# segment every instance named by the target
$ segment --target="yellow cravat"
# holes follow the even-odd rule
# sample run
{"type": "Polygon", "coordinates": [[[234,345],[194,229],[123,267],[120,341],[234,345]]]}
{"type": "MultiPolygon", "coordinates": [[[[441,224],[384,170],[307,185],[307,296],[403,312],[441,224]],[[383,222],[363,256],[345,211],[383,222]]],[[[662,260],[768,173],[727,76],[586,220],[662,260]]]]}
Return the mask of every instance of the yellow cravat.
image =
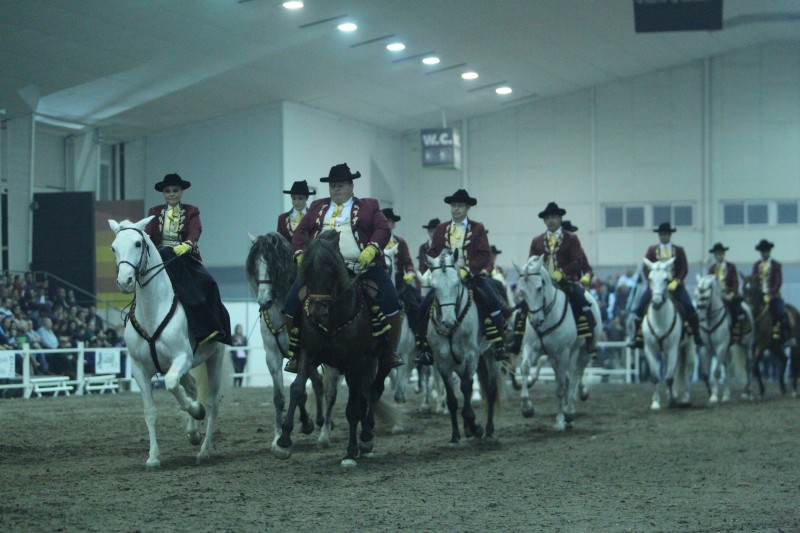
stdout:
{"type": "Polygon", "coordinates": [[[343,205],[339,204],[336,204],[336,206],[333,212],[331,217],[329,226],[331,229],[335,228],[335,224],[336,218],[342,214],[343,209],[343,205]]]}
{"type": "Polygon", "coordinates": [[[666,261],[672,257],[672,251],[671,247],[666,246],[662,246],[660,255],[659,259],[662,261],[666,261]]]}
{"type": "Polygon", "coordinates": [[[548,237],[548,247],[551,252],[554,250],[557,240],[557,235],[555,234],[549,234],[548,237]]]}
{"type": "Polygon", "coordinates": [[[460,225],[453,225],[451,228],[450,237],[450,241],[451,247],[456,247],[461,237],[462,233],[460,225]]]}
{"type": "Polygon", "coordinates": [[[177,205],[172,207],[172,208],[168,210],[167,216],[170,222],[170,228],[173,232],[177,231],[178,222],[179,214],[177,205]]]}
{"type": "Polygon", "coordinates": [[[303,214],[302,212],[295,212],[295,214],[292,220],[292,221],[295,226],[298,225],[301,220],[302,220],[303,214]]]}
{"type": "Polygon", "coordinates": [[[717,265],[716,272],[717,278],[720,282],[724,282],[725,279],[727,274],[726,270],[726,265],[723,263],[717,265]]]}

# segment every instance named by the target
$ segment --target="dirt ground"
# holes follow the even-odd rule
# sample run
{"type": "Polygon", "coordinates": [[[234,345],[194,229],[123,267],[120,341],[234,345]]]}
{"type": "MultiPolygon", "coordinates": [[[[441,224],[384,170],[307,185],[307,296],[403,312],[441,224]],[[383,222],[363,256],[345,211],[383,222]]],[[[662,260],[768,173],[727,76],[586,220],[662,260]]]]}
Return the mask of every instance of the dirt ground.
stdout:
{"type": "Polygon", "coordinates": [[[405,431],[394,435],[379,428],[373,459],[362,459],[354,470],[339,466],[347,442],[342,400],[337,406],[337,422],[330,449],[319,449],[314,435],[295,434],[294,456],[282,462],[270,454],[273,413],[270,389],[231,389],[223,399],[215,457],[211,464],[194,466],[195,449],[187,443],[174,399],[163,390],[156,391],[162,466],[157,472],[144,470],[148,444],[140,397],[135,393],[67,398],[0,401],[0,531],[351,531],[416,530],[429,531],[800,531],[800,400],[781,396],[772,384],[763,400],[709,407],[699,384],[693,390],[694,408],[649,411],[651,386],[595,384],[571,431],[555,432],[552,384],[538,384],[534,391],[537,416],[523,419],[514,393],[509,389],[496,422],[497,444],[465,439],[458,447],[449,447],[449,417],[417,412],[418,395],[403,405],[405,431]]]}

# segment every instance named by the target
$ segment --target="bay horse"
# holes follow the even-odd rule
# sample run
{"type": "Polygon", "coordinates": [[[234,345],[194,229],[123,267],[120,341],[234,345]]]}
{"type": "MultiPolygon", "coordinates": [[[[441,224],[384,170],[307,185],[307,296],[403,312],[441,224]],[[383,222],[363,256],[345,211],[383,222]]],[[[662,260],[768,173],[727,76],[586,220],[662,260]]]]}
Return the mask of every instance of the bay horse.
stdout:
{"type": "Polygon", "coordinates": [[[462,281],[456,264],[458,251],[452,253],[447,248],[436,258],[425,257],[429,272],[430,286],[435,292],[427,327],[427,338],[434,357],[434,364],[444,384],[452,428],[450,445],[459,444],[461,437],[457,416],[458,402],[454,390],[454,374],[458,376],[463,399],[462,415],[465,436],[490,439],[494,438],[494,413],[498,396],[498,370],[486,339],[481,330],[481,323],[471,290],[462,281]],[[477,421],[471,402],[473,376],[477,372],[483,394],[487,399],[487,419],[485,428],[477,421]]]}
{"type": "MultiPolygon", "coordinates": [[[[513,263],[519,275],[518,285],[528,307],[526,330],[523,340],[523,355],[520,367],[523,380],[527,380],[532,365],[537,365],[537,378],[542,361],[541,356],[546,354],[553,368],[556,382],[557,412],[555,428],[562,431],[574,423],[578,394],[583,399],[589,398],[582,386],[583,373],[590,359],[584,339],[578,336],[576,322],[569,305],[569,299],[565,292],[557,287],[545,265],[543,256],[531,256],[523,268],[513,263]]],[[[534,413],[527,385],[520,388],[523,417],[531,417],[534,413]]],[[[601,322],[597,302],[587,293],[596,321],[595,335],[599,339],[601,322]]]]}
{"type": "Polygon", "coordinates": [[[750,389],[750,366],[752,358],[754,335],[752,312],[746,302],[741,305],[750,326],[738,342],[734,342],[731,332],[731,326],[737,318],[731,316],[723,299],[722,289],[714,273],[702,276],[696,275],[697,286],[695,291],[700,329],[705,348],[701,350],[704,355],[701,359],[702,374],[710,376],[711,380],[709,402],[714,404],[720,401],[726,402],[730,400],[730,382],[737,370],[745,380],[745,387],[741,397],[749,400],[752,396],[750,389]],[[711,354],[716,355],[716,365],[711,373],[711,354]]]}
{"type": "Polygon", "coordinates": [[[652,411],[661,409],[660,391],[663,381],[667,382],[669,406],[689,406],[691,379],[694,367],[695,344],[692,337],[687,334],[683,326],[683,321],[676,304],[668,293],[667,285],[672,279],[671,268],[675,258],[669,260],[652,262],[646,258],[642,260],[649,269],[648,282],[652,297],[642,327],[645,354],[655,388],[651,404],[652,411]],[[662,373],[659,358],[666,367],[666,371],[662,373]]]}
{"type": "Polygon", "coordinates": [[[798,396],[798,376],[800,376],[800,314],[796,308],[789,304],[785,305],[786,312],[789,316],[790,334],[795,340],[795,346],[783,348],[780,344],[780,339],[776,337],[773,328],[780,325],[774,324],[768,306],[764,301],[759,279],[742,275],[745,300],[751,306],[754,319],[754,325],[755,343],[751,368],[758,384],[760,396],[764,397],[765,391],[761,370],[761,365],[765,352],[769,351],[778,361],[778,377],[781,393],[787,393],[785,376],[787,365],[790,365],[791,374],[790,379],[793,398],[798,396]]]}
{"type": "Polygon", "coordinates": [[[174,291],[158,250],[144,230],[153,215],[137,222],[108,220],[109,225],[116,236],[111,247],[115,256],[117,275],[116,281],[122,293],[135,293],[134,303],[127,321],[124,337],[131,362],[132,374],[141,391],[150,444],[146,468],[158,468],[161,463],[156,434],[157,410],[153,402],[151,378],[157,373],[163,374],[166,388],[174,395],[181,409],[189,415],[186,427],[188,441],[195,445],[202,443],[196,459],[198,464],[210,458],[224,372],[228,361],[223,344],[215,342],[197,346],[190,338],[186,314],[174,291]],[[199,377],[197,383],[190,370],[198,365],[206,368],[207,386],[199,377]],[[198,421],[203,420],[208,414],[205,438],[201,436],[198,421]]]}
{"type": "Polygon", "coordinates": [[[384,389],[384,382],[390,370],[382,351],[389,349],[382,340],[374,337],[369,308],[361,285],[350,277],[338,247],[339,233],[329,229],[309,243],[302,257],[302,262],[298,272],[298,280],[306,294],[302,308],[300,351],[298,362],[299,370],[296,378],[290,387],[290,402],[282,427],[282,432],[272,452],[278,459],[288,459],[292,453],[293,414],[304,394],[309,372],[322,363],[343,373],[349,390],[346,414],[349,426],[349,438],[346,455],[341,462],[342,467],[356,467],[358,457],[371,457],[374,443],[374,429],[376,413],[393,425],[397,420],[389,420],[397,414],[381,400],[384,389]],[[359,423],[361,431],[357,438],[359,423]]]}
{"type": "MultiPolygon", "coordinates": [[[[273,450],[281,434],[285,405],[283,361],[288,349],[288,333],[285,326],[285,319],[281,312],[288,291],[295,279],[297,271],[289,242],[279,233],[272,232],[258,237],[247,233],[252,244],[246,260],[246,271],[249,284],[257,299],[259,306],[261,335],[267,364],[273,383],[273,402],[275,410],[274,436],[271,445],[273,450]]],[[[325,384],[315,369],[309,373],[316,399],[316,424],[322,430],[317,442],[324,446],[329,444],[332,426],[331,413],[336,397],[336,388],[338,384],[338,373],[333,369],[326,369],[324,373],[325,384]],[[327,403],[323,414],[323,397],[327,403]]],[[[314,424],[306,409],[307,396],[303,396],[298,403],[302,434],[311,434],[314,429],[314,424]]]]}

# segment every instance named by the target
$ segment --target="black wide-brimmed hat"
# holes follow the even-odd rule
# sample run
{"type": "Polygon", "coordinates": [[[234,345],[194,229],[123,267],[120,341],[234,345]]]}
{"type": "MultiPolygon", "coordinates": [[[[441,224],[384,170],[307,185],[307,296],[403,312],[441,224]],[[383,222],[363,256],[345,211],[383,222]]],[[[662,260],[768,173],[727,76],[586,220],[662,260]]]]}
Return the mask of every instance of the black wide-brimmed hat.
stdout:
{"type": "Polygon", "coordinates": [[[554,202],[549,202],[544,210],[538,213],[538,217],[543,219],[547,216],[552,215],[557,215],[562,216],[566,214],[566,210],[560,207],[554,202]]]}
{"type": "Polygon", "coordinates": [[[762,252],[771,250],[774,246],[774,243],[772,243],[765,239],[763,239],[756,245],[755,250],[762,252]]]}
{"type": "Polygon", "coordinates": [[[570,220],[562,220],[562,229],[570,232],[574,232],[578,231],[578,227],[577,227],[573,225],[572,224],[570,220]]]}
{"type": "Polygon", "coordinates": [[[435,229],[439,224],[440,226],[441,222],[439,218],[434,218],[429,221],[427,225],[422,226],[422,228],[427,229],[435,229]]]}
{"type": "Polygon", "coordinates": [[[663,222],[655,229],[653,231],[660,234],[661,233],[673,233],[677,231],[675,227],[673,227],[667,222],[663,222]]]}
{"type": "Polygon", "coordinates": [[[394,214],[393,208],[383,208],[381,210],[386,218],[391,221],[395,222],[399,222],[401,220],[400,216],[394,214]]]}
{"type": "Polygon", "coordinates": [[[452,195],[444,198],[444,202],[448,204],[457,203],[463,203],[469,206],[475,206],[478,200],[470,196],[468,192],[464,189],[459,189],[452,195]]]}
{"type": "Polygon", "coordinates": [[[724,252],[728,250],[729,248],[722,245],[722,243],[718,242],[713,245],[713,246],[709,251],[709,253],[724,252]]]}
{"type": "Polygon", "coordinates": [[[351,173],[349,166],[345,163],[335,165],[330,168],[329,175],[320,179],[321,182],[339,182],[353,180],[361,177],[361,172],[356,172],[355,174],[351,173]]]}
{"type": "Polygon", "coordinates": [[[308,196],[316,194],[315,189],[309,189],[306,179],[301,181],[295,181],[289,191],[284,189],[283,194],[299,195],[303,195],[308,196]]]}
{"type": "Polygon", "coordinates": [[[163,180],[155,184],[155,190],[161,192],[162,192],[165,187],[172,186],[180,186],[183,190],[187,189],[191,186],[191,182],[184,180],[176,173],[172,173],[164,176],[163,180]]]}
{"type": "Polygon", "coordinates": [[[491,245],[491,250],[493,254],[498,255],[502,253],[502,250],[499,250],[495,245],[491,245]]]}

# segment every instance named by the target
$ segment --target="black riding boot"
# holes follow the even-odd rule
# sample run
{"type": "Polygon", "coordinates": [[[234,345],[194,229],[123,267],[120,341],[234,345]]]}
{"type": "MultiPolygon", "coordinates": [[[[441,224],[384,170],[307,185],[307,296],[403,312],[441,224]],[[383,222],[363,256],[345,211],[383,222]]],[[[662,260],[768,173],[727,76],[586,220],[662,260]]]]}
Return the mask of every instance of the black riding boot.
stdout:
{"type": "Polygon", "coordinates": [[[417,355],[414,361],[415,365],[433,365],[433,356],[425,334],[420,334],[415,332],[417,355]]]}
{"type": "Polygon", "coordinates": [[[487,340],[494,350],[495,354],[495,361],[501,361],[507,360],[510,358],[505,348],[504,337],[506,326],[505,320],[501,312],[493,316],[490,316],[485,319],[485,332],[487,340]]]}
{"type": "Polygon", "coordinates": [[[515,316],[513,323],[513,338],[507,350],[512,354],[517,355],[520,353],[526,327],[527,313],[525,309],[520,309],[515,316]]]}
{"type": "Polygon", "coordinates": [[[796,346],[796,340],[792,337],[788,314],[785,314],[781,320],[781,344],[784,348],[796,346]]]}
{"type": "Polygon", "coordinates": [[[637,316],[634,316],[633,321],[633,328],[632,337],[628,341],[627,346],[632,349],[642,349],[644,345],[641,330],[642,319],[637,316]]]}
{"type": "Polygon", "coordinates": [[[287,353],[288,360],[284,368],[284,371],[296,374],[298,371],[298,363],[300,348],[300,327],[294,325],[294,318],[286,316],[286,321],[285,323],[289,339],[289,343],[287,353]]]}
{"type": "Polygon", "coordinates": [[[584,311],[584,315],[586,318],[589,334],[585,338],[585,343],[588,354],[593,357],[597,354],[597,350],[596,341],[594,334],[594,330],[596,325],[596,321],[591,309],[584,311]]]}
{"type": "Polygon", "coordinates": [[[692,313],[687,316],[687,320],[692,331],[692,335],[694,339],[696,346],[702,348],[703,346],[703,342],[699,324],[699,318],[696,313],[692,313]]]}

